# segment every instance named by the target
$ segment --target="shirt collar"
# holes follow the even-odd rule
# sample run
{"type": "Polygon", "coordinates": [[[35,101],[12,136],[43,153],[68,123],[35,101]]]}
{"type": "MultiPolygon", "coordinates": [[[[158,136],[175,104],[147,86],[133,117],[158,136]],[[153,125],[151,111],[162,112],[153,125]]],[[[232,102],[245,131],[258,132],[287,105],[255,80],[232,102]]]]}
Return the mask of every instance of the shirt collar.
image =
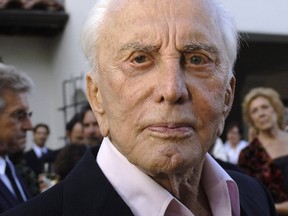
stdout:
{"type": "Polygon", "coordinates": [[[168,191],[164,189],[148,176],[127,160],[114,146],[111,142],[109,138],[105,137],[101,145],[99,152],[97,156],[97,162],[107,178],[122,198],[130,208],[134,214],[138,216],[157,215],[164,215],[165,211],[173,197],[168,191]],[[147,206],[147,202],[149,199],[149,206],[147,206]]]}
{"type": "Polygon", "coordinates": [[[0,158],[0,175],[5,175],[6,167],[6,162],[12,163],[7,155],[3,157],[1,155],[0,158]]]}
{"type": "Polygon", "coordinates": [[[5,162],[6,156],[5,158],[1,156],[0,157],[0,175],[5,175],[6,165],[6,160],[5,162]]]}
{"type": "MultiPolygon", "coordinates": [[[[177,200],[166,190],[146,174],[144,173],[131,163],[114,147],[109,138],[105,137],[102,143],[96,159],[102,171],[118,193],[130,208],[134,215],[139,216],[144,216],[151,215],[160,216],[165,214],[166,210],[171,203],[180,206],[182,212],[191,212],[177,200]]],[[[212,158],[209,154],[207,154],[203,168],[202,184],[208,198],[213,214],[217,216],[228,215],[235,211],[235,215],[240,215],[240,208],[237,185],[231,178],[212,158]]],[[[184,215],[190,215],[185,213],[184,215]]]]}
{"type": "Polygon", "coordinates": [[[40,147],[34,143],[32,147],[37,157],[38,158],[42,157],[43,152],[44,153],[47,153],[47,148],[45,146],[41,148],[42,147],[40,147]]]}
{"type": "Polygon", "coordinates": [[[207,153],[204,163],[202,173],[201,183],[208,198],[211,209],[214,215],[231,215],[231,212],[236,216],[240,215],[240,205],[238,188],[236,183],[214,159],[207,153]]]}

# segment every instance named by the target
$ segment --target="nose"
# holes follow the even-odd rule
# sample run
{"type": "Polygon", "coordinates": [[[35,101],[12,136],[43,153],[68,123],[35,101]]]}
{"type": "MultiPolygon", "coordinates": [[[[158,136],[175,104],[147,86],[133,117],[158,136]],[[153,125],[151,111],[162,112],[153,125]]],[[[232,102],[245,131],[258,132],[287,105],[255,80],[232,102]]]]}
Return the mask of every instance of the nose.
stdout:
{"type": "Polygon", "coordinates": [[[163,67],[162,72],[160,76],[158,81],[159,83],[158,87],[159,89],[159,100],[167,102],[171,104],[176,103],[182,103],[186,100],[188,99],[188,91],[187,86],[185,80],[185,75],[183,69],[181,69],[181,66],[179,62],[175,61],[170,61],[163,67]]]}
{"type": "Polygon", "coordinates": [[[265,115],[265,110],[263,108],[259,108],[261,109],[258,109],[258,114],[257,112],[258,117],[263,117],[261,116],[265,115]]]}
{"type": "Polygon", "coordinates": [[[32,128],[32,125],[30,117],[29,117],[25,118],[25,119],[22,123],[22,129],[26,131],[31,130],[32,130],[33,126],[32,128]]]}

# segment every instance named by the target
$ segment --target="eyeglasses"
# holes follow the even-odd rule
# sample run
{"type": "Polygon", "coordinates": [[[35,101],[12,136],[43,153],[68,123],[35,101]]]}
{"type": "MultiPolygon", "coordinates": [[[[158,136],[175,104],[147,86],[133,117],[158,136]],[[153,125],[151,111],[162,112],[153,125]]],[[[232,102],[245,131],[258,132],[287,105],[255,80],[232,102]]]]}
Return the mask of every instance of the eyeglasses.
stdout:
{"type": "Polygon", "coordinates": [[[27,118],[31,118],[32,114],[32,112],[27,112],[22,110],[18,110],[20,111],[17,111],[11,114],[11,116],[20,122],[22,122],[26,120],[27,118]]]}

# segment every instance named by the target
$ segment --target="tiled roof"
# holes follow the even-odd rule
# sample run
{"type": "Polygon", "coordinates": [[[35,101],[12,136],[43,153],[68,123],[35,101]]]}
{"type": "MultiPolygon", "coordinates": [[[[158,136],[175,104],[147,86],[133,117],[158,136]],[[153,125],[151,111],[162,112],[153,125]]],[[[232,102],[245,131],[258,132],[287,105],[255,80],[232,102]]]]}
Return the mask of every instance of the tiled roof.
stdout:
{"type": "Polygon", "coordinates": [[[10,9],[14,9],[33,10],[54,11],[62,11],[64,10],[64,6],[60,3],[55,0],[0,0],[0,10],[10,9]]]}

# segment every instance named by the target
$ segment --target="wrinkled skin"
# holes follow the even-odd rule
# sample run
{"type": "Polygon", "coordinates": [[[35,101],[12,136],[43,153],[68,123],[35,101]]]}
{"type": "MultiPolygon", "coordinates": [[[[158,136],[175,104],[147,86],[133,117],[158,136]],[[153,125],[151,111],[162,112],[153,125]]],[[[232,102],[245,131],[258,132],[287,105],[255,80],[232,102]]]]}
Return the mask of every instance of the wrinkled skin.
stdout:
{"type": "Polygon", "coordinates": [[[145,172],[182,201],[194,199],[186,196],[187,191],[193,191],[194,198],[198,199],[199,182],[204,156],[213,143],[218,135],[222,132],[225,119],[230,109],[233,99],[235,78],[228,80],[228,58],[225,51],[224,43],[217,26],[210,18],[216,15],[213,8],[199,0],[191,1],[185,0],[133,1],[127,0],[119,3],[116,8],[110,7],[104,29],[101,33],[98,48],[98,71],[93,71],[87,78],[89,101],[97,117],[102,135],[108,136],[117,149],[132,163],[145,172]]]}

